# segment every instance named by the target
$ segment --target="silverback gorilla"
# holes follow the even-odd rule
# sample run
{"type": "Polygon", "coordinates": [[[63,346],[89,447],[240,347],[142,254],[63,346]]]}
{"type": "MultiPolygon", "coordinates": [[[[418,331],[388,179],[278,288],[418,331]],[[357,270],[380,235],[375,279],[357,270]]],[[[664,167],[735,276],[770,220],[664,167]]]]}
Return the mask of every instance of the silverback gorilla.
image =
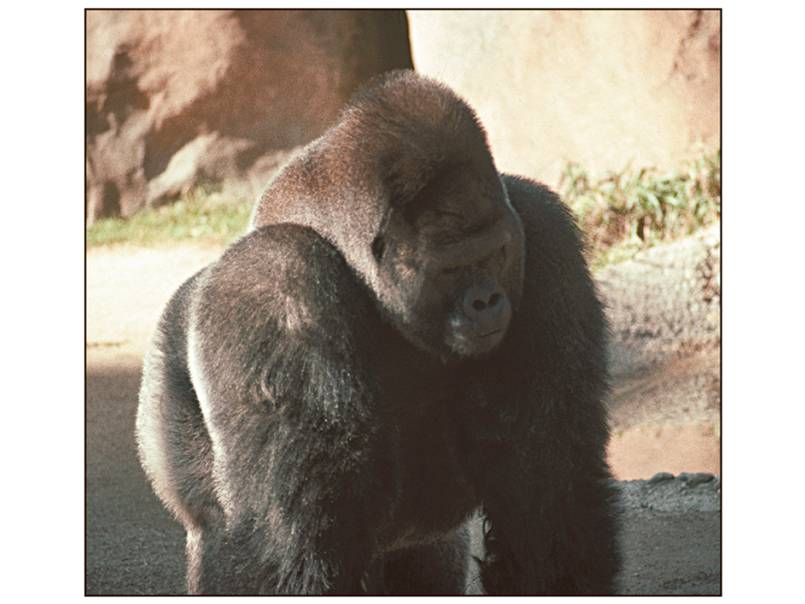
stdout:
{"type": "Polygon", "coordinates": [[[618,565],[613,488],[604,455],[608,434],[603,398],[607,389],[604,315],[582,255],[581,237],[567,208],[544,186],[496,171],[484,132],[472,110],[446,87],[407,70],[375,79],[354,97],[332,128],[308,147],[275,178],[254,209],[252,229],[213,263],[183,284],[167,305],[145,360],[137,421],[139,456],[156,493],[187,530],[187,591],[206,594],[463,593],[468,576],[468,520],[477,510],[483,514],[485,554],[478,563],[483,590],[491,594],[611,594],[618,565]]]}

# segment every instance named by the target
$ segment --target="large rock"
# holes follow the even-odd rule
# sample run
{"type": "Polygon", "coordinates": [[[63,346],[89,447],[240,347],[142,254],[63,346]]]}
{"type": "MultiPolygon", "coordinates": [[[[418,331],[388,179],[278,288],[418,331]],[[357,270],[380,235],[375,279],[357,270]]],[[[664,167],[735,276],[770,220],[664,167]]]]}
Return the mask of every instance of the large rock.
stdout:
{"type": "Polygon", "coordinates": [[[613,339],[611,351],[611,368],[615,378],[635,374],[662,364],[718,351],[721,343],[720,317],[721,299],[720,274],[720,224],[717,223],[683,239],[640,252],[631,260],[604,268],[595,275],[606,303],[613,339]]]}
{"type": "Polygon", "coordinates": [[[87,12],[87,85],[87,219],[120,214],[126,216],[144,207],[171,200],[199,183],[238,187],[251,196],[295,149],[316,137],[328,126],[355,88],[376,73],[411,65],[406,17],[402,11],[161,11],[92,10],[87,12]]]}
{"type": "Polygon", "coordinates": [[[689,154],[692,144],[698,140],[715,145],[720,137],[720,14],[717,10],[693,11],[409,11],[413,59],[417,70],[445,81],[470,102],[485,125],[499,168],[555,184],[566,161],[575,161],[595,171],[620,170],[631,160],[636,166],[651,165],[672,169],[689,154]]]}

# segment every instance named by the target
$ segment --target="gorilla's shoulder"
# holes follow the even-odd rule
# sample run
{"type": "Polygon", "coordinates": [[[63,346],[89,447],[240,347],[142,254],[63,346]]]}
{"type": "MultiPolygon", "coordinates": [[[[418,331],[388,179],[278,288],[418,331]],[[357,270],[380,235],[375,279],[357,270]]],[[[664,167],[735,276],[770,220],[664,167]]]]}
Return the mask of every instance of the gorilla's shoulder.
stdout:
{"type": "Polygon", "coordinates": [[[504,174],[502,178],[513,206],[524,221],[528,228],[544,236],[556,235],[578,239],[581,235],[571,211],[562,201],[558,195],[544,184],[520,176],[504,174]]]}
{"type": "Polygon", "coordinates": [[[373,306],[364,286],[334,246],[310,228],[291,224],[278,224],[260,228],[246,235],[230,247],[217,262],[210,265],[201,279],[194,304],[194,316],[211,330],[226,326],[233,332],[236,325],[243,326],[253,332],[319,332],[332,333],[333,323],[343,328],[347,325],[367,318],[373,306]]]}
{"type": "Polygon", "coordinates": [[[527,252],[531,255],[538,252],[543,259],[554,258],[558,261],[576,264],[586,272],[583,256],[585,245],[584,238],[571,211],[554,191],[543,184],[521,176],[503,174],[502,178],[511,202],[523,222],[527,243],[527,252]]]}
{"type": "Polygon", "coordinates": [[[282,223],[262,227],[249,232],[231,245],[216,263],[216,269],[221,274],[230,271],[243,271],[247,266],[251,267],[252,275],[272,276],[276,279],[296,277],[295,273],[328,272],[346,266],[342,256],[334,246],[310,227],[287,223],[282,223]]]}

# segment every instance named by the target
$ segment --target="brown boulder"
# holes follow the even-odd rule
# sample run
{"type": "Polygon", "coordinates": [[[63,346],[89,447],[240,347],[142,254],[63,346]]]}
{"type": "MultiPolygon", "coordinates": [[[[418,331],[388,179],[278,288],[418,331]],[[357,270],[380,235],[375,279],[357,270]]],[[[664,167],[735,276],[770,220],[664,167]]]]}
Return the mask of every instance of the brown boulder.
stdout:
{"type": "Polygon", "coordinates": [[[474,107],[487,130],[499,169],[533,177],[556,186],[561,169],[570,159],[596,172],[622,169],[632,160],[635,166],[652,165],[672,169],[690,153],[692,142],[718,145],[720,130],[720,14],[718,10],[560,11],[408,11],[415,69],[448,83],[474,107]]]}
{"type": "Polygon", "coordinates": [[[375,73],[411,65],[406,18],[403,11],[229,10],[195,11],[168,10],[91,10],[86,12],[86,72],[87,216],[90,222],[97,217],[131,214],[144,207],[171,200],[195,185],[211,183],[239,189],[241,194],[253,195],[295,149],[316,137],[328,126],[355,88],[375,73]]]}

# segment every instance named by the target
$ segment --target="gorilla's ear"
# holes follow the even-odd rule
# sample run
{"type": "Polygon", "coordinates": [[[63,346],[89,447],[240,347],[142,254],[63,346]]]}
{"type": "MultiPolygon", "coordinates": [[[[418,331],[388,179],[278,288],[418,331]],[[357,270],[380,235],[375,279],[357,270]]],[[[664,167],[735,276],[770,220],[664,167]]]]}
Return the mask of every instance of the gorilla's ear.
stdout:
{"type": "Polygon", "coordinates": [[[382,235],[378,235],[373,239],[371,246],[371,250],[375,260],[379,262],[382,258],[384,254],[386,246],[386,242],[382,235]]]}

